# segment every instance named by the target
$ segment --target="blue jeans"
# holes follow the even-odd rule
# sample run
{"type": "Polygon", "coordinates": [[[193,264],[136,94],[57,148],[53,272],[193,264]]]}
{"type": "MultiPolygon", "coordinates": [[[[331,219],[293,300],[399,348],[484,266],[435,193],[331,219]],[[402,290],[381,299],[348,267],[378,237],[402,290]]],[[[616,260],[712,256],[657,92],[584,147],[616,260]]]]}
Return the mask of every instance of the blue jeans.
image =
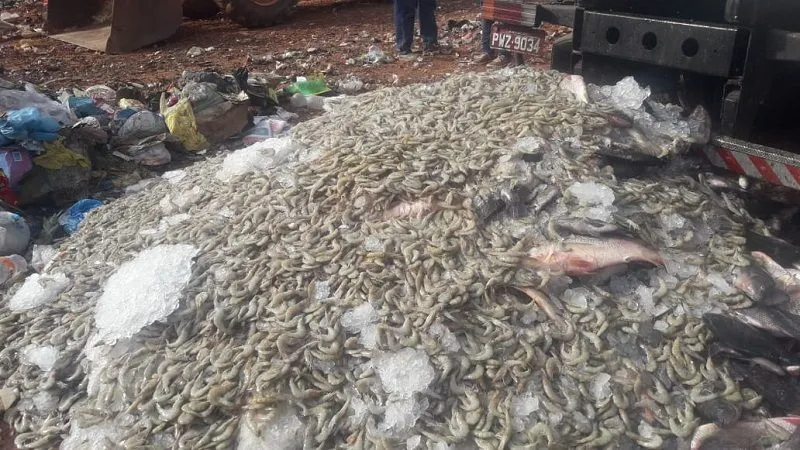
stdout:
{"type": "Polygon", "coordinates": [[[414,40],[414,28],[416,11],[419,10],[420,33],[425,44],[434,44],[438,43],[438,31],[435,18],[436,0],[394,0],[395,30],[396,28],[396,46],[399,51],[410,51],[414,40]]]}
{"type": "MultiPolygon", "coordinates": [[[[494,55],[495,51],[490,47],[491,33],[491,29],[494,22],[493,20],[483,20],[482,37],[482,49],[483,53],[490,55],[494,55]]],[[[510,53],[506,51],[501,51],[498,53],[502,56],[510,56],[510,53]]],[[[482,7],[483,2],[481,2],[482,7]]]]}

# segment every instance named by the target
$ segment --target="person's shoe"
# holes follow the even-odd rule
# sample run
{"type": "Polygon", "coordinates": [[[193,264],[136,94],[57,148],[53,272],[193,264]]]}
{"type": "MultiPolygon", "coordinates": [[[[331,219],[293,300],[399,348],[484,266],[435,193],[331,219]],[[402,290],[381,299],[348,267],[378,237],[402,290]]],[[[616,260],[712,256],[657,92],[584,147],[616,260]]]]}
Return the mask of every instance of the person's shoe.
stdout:
{"type": "Polygon", "coordinates": [[[494,68],[498,68],[507,67],[512,61],[511,55],[503,55],[499,56],[495,59],[487,64],[487,67],[494,68]]]}
{"type": "Polygon", "coordinates": [[[487,53],[482,53],[482,54],[476,57],[474,61],[478,64],[486,64],[490,62],[494,59],[494,55],[487,53]]]}
{"type": "Polygon", "coordinates": [[[436,54],[440,52],[441,48],[439,44],[437,43],[423,43],[423,53],[428,54],[436,54]]]}
{"type": "Polygon", "coordinates": [[[414,57],[413,53],[409,50],[399,50],[398,48],[397,53],[397,58],[401,60],[409,60],[414,58],[414,57]]]}

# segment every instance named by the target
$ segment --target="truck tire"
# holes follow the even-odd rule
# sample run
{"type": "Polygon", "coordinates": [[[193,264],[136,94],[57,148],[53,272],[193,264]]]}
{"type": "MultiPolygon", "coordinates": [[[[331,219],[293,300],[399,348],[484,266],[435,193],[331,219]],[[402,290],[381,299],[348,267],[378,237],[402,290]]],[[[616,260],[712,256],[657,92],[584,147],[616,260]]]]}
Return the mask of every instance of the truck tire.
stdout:
{"type": "Polygon", "coordinates": [[[295,2],[294,0],[231,0],[228,7],[228,12],[232,20],[248,28],[257,28],[269,26],[286,20],[291,13],[295,2]]]}
{"type": "Polygon", "coordinates": [[[572,65],[573,37],[572,33],[560,38],[556,39],[552,48],[551,59],[551,69],[566,73],[571,73],[573,68],[572,65]]]}
{"type": "Polygon", "coordinates": [[[192,19],[205,19],[213,17],[221,10],[215,0],[183,0],[183,13],[185,17],[192,19]]]}

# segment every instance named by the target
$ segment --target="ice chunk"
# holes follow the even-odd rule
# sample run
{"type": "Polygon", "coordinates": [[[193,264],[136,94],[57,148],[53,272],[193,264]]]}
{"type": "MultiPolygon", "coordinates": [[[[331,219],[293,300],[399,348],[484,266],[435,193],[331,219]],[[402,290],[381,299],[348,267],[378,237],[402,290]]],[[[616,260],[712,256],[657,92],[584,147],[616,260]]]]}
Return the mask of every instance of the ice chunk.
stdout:
{"type": "Polygon", "coordinates": [[[52,259],[57,255],[57,251],[55,247],[50,245],[38,245],[34,244],[32,254],[31,265],[36,272],[43,272],[52,259]]]}
{"type": "Polygon", "coordinates": [[[354,427],[360,425],[367,417],[369,413],[369,406],[366,402],[361,399],[357,397],[353,397],[351,401],[350,406],[352,413],[350,417],[350,422],[354,427]]]}
{"type": "Polygon", "coordinates": [[[369,302],[365,302],[355,308],[344,313],[340,320],[341,325],[348,331],[352,333],[359,333],[368,325],[376,322],[379,320],[379,316],[377,312],[369,302]]]}
{"type": "Polygon", "coordinates": [[[259,415],[249,412],[240,423],[236,450],[299,450],[303,448],[303,442],[304,426],[294,410],[288,406],[282,406],[266,415],[259,415]]]}
{"type": "Polygon", "coordinates": [[[513,149],[520,152],[532,154],[540,153],[549,148],[548,143],[543,138],[539,137],[524,137],[516,141],[513,149]]]}
{"type": "Polygon", "coordinates": [[[615,86],[603,86],[599,88],[592,86],[589,87],[589,94],[593,101],[607,101],[619,109],[628,110],[637,110],[641,108],[645,100],[649,98],[651,94],[650,88],[642,88],[636,81],[634,77],[628,76],[619,81],[615,86]]]}
{"type": "Polygon", "coordinates": [[[619,276],[614,276],[609,279],[609,289],[612,294],[623,295],[627,295],[633,293],[640,283],[633,275],[623,275],[619,276]]]}
{"type": "Polygon", "coordinates": [[[737,289],[730,285],[723,276],[719,273],[711,272],[706,276],[706,280],[723,295],[734,295],[738,292],[737,289]]]}
{"type": "Polygon", "coordinates": [[[171,171],[168,171],[162,174],[162,178],[166,179],[170,184],[176,184],[185,178],[187,174],[185,170],[175,170],[171,171]]]}
{"type": "Polygon", "coordinates": [[[421,435],[414,435],[416,436],[409,437],[406,441],[406,446],[407,450],[418,450],[422,449],[422,439],[421,435]]]}
{"type": "Polygon", "coordinates": [[[112,342],[120,338],[130,337],[147,325],[163,319],[178,308],[183,289],[190,279],[193,260],[199,250],[192,245],[180,244],[178,245],[161,245],[140,252],[133,260],[123,263],[109,279],[95,309],[95,322],[104,342],[112,342]]]}
{"type": "Polygon", "coordinates": [[[699,273],[700,269],[698,266],[688,263],[685,254],[681,254],[668,252],[661,252],[661,254],[664,259],[666,269],[669,274],[681,279],[686,279],[695,276],[699,273]]]}
{"type": "Polygon", "coordinates": [[[577,100],[583,103],[589,103],[589,97],[586,84],[582,76],[578,75],[567,75],[562,80],[559,85],[560,88],[573,94],[577,100]]]}
{"type": "Polygon", "coordinates": [[[428,407],[428,400],[423,396],[421,401],[414,397],[387,401],[386,408],[384,414],[384,418],[379,427],[383,431],[398,435],[414,427],[417,421],[428,407]]]}
{"type": "Polygon", "coordinates": [[[23,359],[27,364],[36,365],[43,371],[48,371],[52,369],[58,359],[59,353],[55,347],[51,346],[37,346],[33,345],[26,348],[23,352],[23,359]]]}
{"type": "Polygon", "coordinates": [[[575,182],[567,189],[567,193],[575,197],[581,206],[611,206],[615,200],[615,196],[612,189],[607,186],[593,182],[575,182]]]}
{"type": "Polygon", "coordinates": [[[235,177],[254,172],[264,172],[285,162],[291,154],[293,146],[290,138],[271,138],[254,144],[245,148],[232,153],[225,158],[219,171],[217,172],[216,177],[219,181],[227,182],[235,177]]]}
{"type": "Polygon", "coordinates": [[[359,338],[359,342],[366,348],[371,349],[375,349],[378,344],[378,326],[375,324],[370,324],[365,327],[361,332],[359,338]]]}
{"type": "Polygon", "coordinates": [[[668,329],[668,324],[663,320],[656,320],[653,326],[654,331],[655,330],[663,333],[664,332],[668,329]]]}
{"type": "Polygon", "coordinates": [[[616,212],[616,208],[612,207],[604,206],[593,206],[595,207],[586,208],[583,215],[587,218],[604,222],[613,222],[613,213],[616,212]]]}
{"type": "Polygon", "coordinates": [[[461,347],[455,335],[444,325],[439,322],[435,322],[429,327],[428,331],[430,335],[436,338],[444,350],[450,352],[457,352],[461,347]]]}
{"type": "Polygon", "coordinates": [[[383,244],[380,239],[374,236],[368,236],[364,242],[364,249],[369,252],[378,252],[383,250],[383,244]]]}
{"type": "Polygon", "coordinates": [[[145,190],[152,185],[156,184],[160,180],[153,178],[148,178],[140,181],[125,188],[125,195],[131,195],[145,190]]]}
{"type": "Polygon", "coordinates": [[[562,297],[566,304],[568,304],[576,308],[584,309],[588,307],[588,300],[592,294],[585,288],[575,288],[573,289],[567,289],[564,293],[562,297]]]}
{"type": "Polygon", "coordinates": [[[436,376],[425,351],[409,348],[405,348],[395,352],[383,353],[373,359],[373,362],[385,392],[403,398],[409,398],[415,393],[425,391],[436,376]]]}
{"type": "Polygon", "coordinates": [[[58,405],[59,398],[50,391],[39,391],[32,399],[33,403],[38,411],[43,414],[48,414],[55,411],[58,405]]]}
{"type": "Polygon", "coordinates": [[[315,284],[315,300],[322,300],[330,297],[330,285],[328,281],[316,281],[315,284]]]}
{"type": "Polygon", "coordinates": [[[341,325],[350,333],[359,334],[359,342],[367,348],[371,349],[377,347],[378,334],[376,322],[380,319],[378,313],[370,303],[366,302],[357,307],[344,313],[340,320],[341,325]]]}
{"type": "Polygon", "coordinates": [[[108,443],[120,442],[125,431],[112,423],[104,423],[84,428],[79,427],[77,420],[72,420],[69,435],[61,444],[60,450],[84,450],[88,449],[97,450],[110,450],[115,447],[108,443]]]}
{"type": "Polygon", "coordinates": [[[539,400],[530,392],[526,392],[522,394],[516,395],[511,400],[510,411],[512,418],[512,426],[517,433],[525,430],[528,417],[534,412],[538,411],[539,407],[539,400]]]}
{"type": "Polygon", "coordinates": [[[526,311],[524,315],[520,318],[520,321],[525,325],[530,325],[535,323],[538,319],[538,315],[536,311],[531,309],[531,310],[526,311]]]}
{"type": "Polygon", "coordinates": [[[677,213],[673,213],[668,215],[663,215],[662,213],[661,220],[663,225],[666,231],[673,231],[683,229],[686,225],[686,218],[677,213]]]}
{"type": "Polygon", "coordinates": [[[58,273],[51,275],[41,274],[32,274],[26,278],[23,284],[14,294],[9,301],[8,306],[13,311],[22,311],[31,309],[53,301],[69,286],[70,282],[66,275],[62,273],[58,273]]]}
{"type": "Polygon", "coordinates": [[[636,290],[639,305],[641,309],[651,316],[655,314],[655,305],[653,297],[654,289],[646,286],[640,285],[636,290]]]}
{"type": "Polygon", "coordinates": [[[612,393],[610,384],[611,376],[606,373],[599,373],[594,377],[590,383],[590,390],[594,399],[598,401],[601,401],[609,397],[612,393]]]}

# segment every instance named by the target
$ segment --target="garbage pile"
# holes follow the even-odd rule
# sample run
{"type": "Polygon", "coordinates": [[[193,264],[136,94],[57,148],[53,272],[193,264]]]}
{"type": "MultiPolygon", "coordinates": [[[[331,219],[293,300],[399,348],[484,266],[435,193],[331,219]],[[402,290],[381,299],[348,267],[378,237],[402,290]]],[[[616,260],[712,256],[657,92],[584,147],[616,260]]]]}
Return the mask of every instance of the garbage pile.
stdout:
{"type": "Polygon", "coordinates": [[[247,96],[234,80],[234,89],[218,91],[221,87],[204,81],[195,81],[188,75],[176,87],[149,101],[143,86],[125,85],[116,90],[106,86],[93,86],[86,89],[64,89],[51,97],[39,91],[32,85],[21,86],[5,83],[0,91],[0,164],[0,199],[11,205],[39,203],[49,201],[58,205],[76,200],[86,193],[93,160],[97,154],[112,154],[122,159],[146,166],[163,166],[171,161],[171,152],[181,151],[198,152],[207,149],[211,143],[219,143],[241,132],[249,122],[247,96]]]}
{"type": "Polygon", "coordinates": [[[743,212],[735,197],[720,197],[686,172],[680,144],[654,157],[635,122],[620,126],[621,111],[609,103],[584,101],[565,87],[563,74],[522,69],[459,75],[438,83],[379,90],[343,100],[332,112],[294,127],[288,138],[267,139],[230,155],[213,157],[91,212],[43,271],[10,287],[0,304],[0,395],[18,447],[107,448],[114,446],[277,448],[403,447],[408,448],[527,448],[665,447],[688,442],[702,423],[741,424],[761,416],[762,387],[738,384],[725,362],[709,355],[710,334],[702,317],[730,313],[753,302],[735,287],[732,270],[756,265],[744,249],[746,228],[763,232],[764,225],[743,212]],[[617,141],[657,161],[626,178],[618,174],[628,163],[603,156],[617,141]]]}

